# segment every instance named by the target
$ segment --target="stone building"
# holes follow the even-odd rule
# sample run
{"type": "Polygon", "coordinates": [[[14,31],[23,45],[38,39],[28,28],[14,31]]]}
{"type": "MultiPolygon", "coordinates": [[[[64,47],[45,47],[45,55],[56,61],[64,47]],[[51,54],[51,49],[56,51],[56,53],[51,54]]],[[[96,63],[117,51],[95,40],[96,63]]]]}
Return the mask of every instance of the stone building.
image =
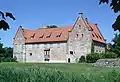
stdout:
{"type": "Polygon", "coordinates": [[[82,12],[78,17],[73,26],[60,27],[54,28],[41,28],[37,30],[27,30],[20,26],[14,38],[13,43],[14,47],[13,52],[13,56],[16,56],[18,62],[55,62],[59,63],[76,62],[76,60],[82,56],[86,56],[88,54],[92,52],[95,52],[100,53],[105,52],[106,41],[105,41],[103,36],[98,28],[98,26],[92,23],[88,22],[87,18],[84,19],[82,12]],[[93,44],[95,45],[92,45],[93,44]]]}

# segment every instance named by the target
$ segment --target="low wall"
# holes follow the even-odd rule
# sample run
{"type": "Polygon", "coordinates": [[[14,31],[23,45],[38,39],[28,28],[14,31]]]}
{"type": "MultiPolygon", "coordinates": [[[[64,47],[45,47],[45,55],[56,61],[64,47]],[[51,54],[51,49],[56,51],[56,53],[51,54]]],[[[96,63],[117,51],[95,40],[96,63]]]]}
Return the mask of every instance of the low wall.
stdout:
{"type": "Polygon", "coordinates": [[[103,67],[120,67],[120,59],[100,59],[96,61],[97,62],[93,64],[94,66],[103,67]]]}

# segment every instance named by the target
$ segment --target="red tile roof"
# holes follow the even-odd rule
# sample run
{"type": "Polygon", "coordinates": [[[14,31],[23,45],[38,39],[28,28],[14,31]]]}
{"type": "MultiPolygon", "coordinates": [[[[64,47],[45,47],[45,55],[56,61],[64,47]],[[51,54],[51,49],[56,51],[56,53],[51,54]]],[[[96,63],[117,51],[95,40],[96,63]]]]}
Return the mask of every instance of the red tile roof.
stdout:
{"type": "Polygon", "coordinates": [[[93,31],[92,32],[92,40],[95,41],[103,43],[106,43],[106,41],[105,41],[103,36],[102,35],[98,27],[97,26],[97,25],[90,23],[89,24],[93,31]]]}
{"type": "MultiPolygon", "coordinates": [[[[25,43],[29,43],[42,42],[54,42],[67,41],[69,36],[68,34],[70,30],[71,31],[73,27],[74,26],[66,26],[68,27],[64,27],[60,28],[61,27],[55,28],[42,28],[38,30],[29,30],[23,29],[25,40],[26,38],[25,43]]],[[[98,28],[95,24],[89,23],[90,27],[93,29],[92,34],[92,40],[103,43],[106,43],[101,33],[98,28]]]]}
{"type": "Polygon", "coordinates": [[[61,27],[55,28],[42,28],[39,30],[27,30],[23,29],[24,35],[25,39],[26,37],[25,43],[29,43],[40,42],[54,42],[67,41],[68,39],[68,33],[72,28],[72,26],[67,26],[69,27],[59,28],[61,27]]]}

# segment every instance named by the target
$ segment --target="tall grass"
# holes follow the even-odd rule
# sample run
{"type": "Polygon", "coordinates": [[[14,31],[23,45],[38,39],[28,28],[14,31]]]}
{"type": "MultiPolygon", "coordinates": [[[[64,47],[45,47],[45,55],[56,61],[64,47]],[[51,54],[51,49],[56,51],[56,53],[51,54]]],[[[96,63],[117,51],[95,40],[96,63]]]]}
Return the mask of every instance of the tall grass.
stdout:
{"type": "Polygon", "coordinates": [[[82,73],[68,72],[62,71],[55,69],[49,69],[37,67],[36,66],[25,68],[15,68],[9,67],[5,66],[7,67],[1,67],[0,70],[0,82],[120,82],[120,72],[116,71],[117,70],[113,70],[103,73],[105,72],[95,73],[82,73]]]}

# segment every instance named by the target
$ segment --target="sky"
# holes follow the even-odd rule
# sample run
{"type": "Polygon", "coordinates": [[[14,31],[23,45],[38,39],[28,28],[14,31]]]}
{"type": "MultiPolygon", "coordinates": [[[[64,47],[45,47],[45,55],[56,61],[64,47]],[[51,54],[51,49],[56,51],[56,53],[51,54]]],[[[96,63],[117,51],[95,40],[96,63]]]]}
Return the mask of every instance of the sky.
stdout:
{"type": "Polygon", "coordinates": [[[22,28],[29,29],[37,29],[41,27],[42,26],[50,25],[65,26],[69,26],[74,24],[75,22],[75,21],[79,15],[78,13],[83,13],[85,18],[88,18],[88,22],[89,21],[93,23],[97,23],[99,28],[103,35],[106,40],[107,38],[107,42],[111,42],[112,38],[114,37],[114,33],[115,33],[112,28],[112,24],[113,24],[117,16],[109,6],[105,4],[99,5],[99,0],[1,0],[0,9],[1,11],[6,12],[12,12],[16,19],[14,22],[11,18],[7,18],[7,20],[10,26],[10,29],[7,31],[0,30],[0,37],[4,47],[12,47],[13,45],[13,39],[20,25],[24,27],[22,28]]]}

